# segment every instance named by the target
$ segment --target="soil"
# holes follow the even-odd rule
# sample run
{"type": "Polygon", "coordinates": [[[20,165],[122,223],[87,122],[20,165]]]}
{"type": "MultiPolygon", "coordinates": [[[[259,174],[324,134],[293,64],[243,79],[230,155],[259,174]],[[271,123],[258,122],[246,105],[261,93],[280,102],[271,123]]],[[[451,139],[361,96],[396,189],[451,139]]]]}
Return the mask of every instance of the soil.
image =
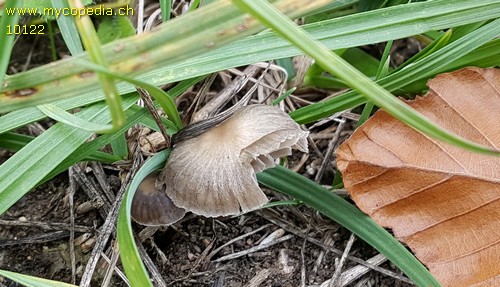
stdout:
{"type": "MultiPolygon", "coordinates": [[[[171,227],[158,228],[151,236],[143,236],[142,245],[168,286],[319,286],[332,277],[337,269],[336,264],[344,251],[351,235],[349,231],[304,205],[289,205],[260,210],[232,218],[206,218],[189,214],[185,219],[171,227]],[[274,234],[274,245],[255,251],[250,251],[274,234]],[[223,259],[229,255],[245,251],[249,253],[233,259],[223,259]],[[247,236],[228,245],[215,252],[217,248],[243,235],[247,236]],[[337,252],[332,251],[324,246],[332,246],[337,252]]],[[[85,187],[78,186],[74,199],[75,209],[91,206],[75,216],[75,243],[70,242],[69,222],[70,206],[68,194],[70,182],[67,174],[61,174],[23,197],[0,218],[0,269],[66,282],[72,282],[71,253],[70,245],[74,244],[76,283],[80,280],[95,242],[98,231],[104,221],[103,215],[84,191],[85,187]]],[[[22,70],[50,62],[47,38],[28,37],[20,39],[13,54],[9,73],[16,73],[22,70]],[[33,56],[27,64],[25,55],[29,53],[33,56]]],[[[345,286],[414,286],[401,280],[403,274],[386,260],[380,267],[391,272],[392,276],[370,269],[345,286]]],[[[340,268],[346,274],[361,261],[366,261],[379,253],[361,240],[356,238],[349,252],[350,256],[358,258],[358,263],[348,258],[340,268]]],[[[111,184],[113,193],[118,192],[121,175],[125,170],[121,165],[104,167],[106,178],[111,184]]],[[[306,176],[313,177],[322,161],[313,153],[298,171],[306,176]]],[[[109,265],[107,260],[101,258],[90,286],[100,286],[109,265]]],[[[407,45],[405,50],[398,50],[396,59],[407,58],[415,52],[415,44],[409,41],[397,46],[407,45]]],[[[107,286],[127,286],[116,271],[107,286]]],[[[84,173],[93,183],[97,181],[90,165],[80,164],[84,173]]],[[[330,138],[315,140],[319,151],[325,154],[330,138]]],[[[108,259],[112,257],[115,235],[113,235],[104,252],[108,259]]],[[[330,122],[314,131],[319,134],[323,130],[333,131],[336,123],[330,122]]],[[[331,167],[322,179],[322,184],[331,184],[333,176],[331,167]]],[[[153,230],[134,223],[134,228],[138,235],[153,230]]],[[[271,200],[287,200],[282,195],[266,190],[271,200]]],[[[0,276],[0,286],[20,286],[0,276]]],[[[56,37],[59,57],[67,53],[60,42],[60,38],[56,37]]],[[[0,149],[0,162],[4,162],[11,154],[0,149]]],[[[298,164],[301,155],[297,154],[290,164],[291,169],[298,164]]],[[[380,53],[380,47],[366,48],[375,54],[380,53]]],[[[347,137],[353,125],[342,135],[342,140],[347,137]]],[[[118,260],[117,270],[123,270],[118,260]]]]}
{"type": "MultiPolygon", "coordinates": [[[[235,218],[220,218],[212,219],[191,215],[173,227],[161,228],[151,237],[143,241],[143,246],[169,286],[301,286],[317,286],[331,278],[335,270],[335,262],[340,256],[306,239],[333,246],[340,251],[344,250],[350,235],[348,231],[304,206],[286,206],[249,213],[235,218]],[[281,238],[287,236],[292,238],[272,246],[235,259],[217,261],[225,256],[248,250],[258,245],[272,233],[281,231],[281,238]],[[258,231],[225,247],[208,259],[207,255],[234,238],[250,233],[258,231]]],[[[71,283],[69,236],[68,230],[42,230],[35,224],[29,227],[19,226],[0,226],[0,269],[71,283]],[[41,235],[53,237],[41,239],[41,235]]],[[[16,203],[0,220],[19,222],[69,223],[69,209],[67,193],[68,179],[63,175],[33,191],[16,203]]],[[[96,209],[76,216],[75,225],[87,227],[91,232],[75,232],[77,240],[84,235],[92,241],[96,234],[95,227],[100,227],[103,221],[96,209]]],[[[356,282],[363,281],[366,286],[411,286],[375,271],[369,271],[358,280],[344,286],[355,286],[356,282]]],[[[84,243],[75,244],[77,283],[89,258],[92,245],[88,246],[84,243]]],[[[377,255],[376,251],[361,240],[355,240],[349,255],[365,260],[377,255]]],[[[101,259],[91,286],[99,286],[108,264],[101,259]]],[[[90,199],[80,189],[75,195],[75,206],[79,206],[90,199]]],[[[118,276],[114,275],[109,286],[126,286],[118,276]]],[[[342,270],[347,270],[359,264],[347,260],[342,270]]],[[[6,279],[0,279],[4,286],[19,286],[6,279]]],[[[387,262],[380,267],[399,273],[387,262]]],[[[135,224],[135,229],[138,233],[145,228],[135,224]]],[[[281,197],[269,191],[270,197],[281,197]]]]}

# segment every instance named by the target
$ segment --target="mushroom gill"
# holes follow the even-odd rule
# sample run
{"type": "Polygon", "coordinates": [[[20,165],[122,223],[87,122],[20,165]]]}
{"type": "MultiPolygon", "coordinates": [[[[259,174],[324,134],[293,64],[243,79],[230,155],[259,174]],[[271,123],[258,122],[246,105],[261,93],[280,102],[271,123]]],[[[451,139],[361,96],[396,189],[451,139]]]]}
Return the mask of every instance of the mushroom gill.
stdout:
{"type": "Polygon", "coordinates": [[[132,201],[131,214],[132,218],[137,222],[143,225],[157,226],[162,225],[171,225],[184,217],[186,210],[185,210],[174,205],[168,196],[162,190],[158,190],[155,186],[155,182],[159,174],[159,170],[147,176],[139,185],[132,201]]]}
{"type": "Polygon", "coordinates": [[[162,187],[175,205],[197,214],[212,217],[232,215],[255,209],[266,203],[268,199],[258,185],[255,173],[275,166],[275,159],[291,154],[291,148],[299,149],[304,152],[308,151],[306,138],[309,132],[301,130],[298,124],[277,107],[262,105],[249,105],[241,108],[225,120],[195,137],[189,138],[176,144],[173,149],[165,167],[156,181],[157,188],[162,187]]]}

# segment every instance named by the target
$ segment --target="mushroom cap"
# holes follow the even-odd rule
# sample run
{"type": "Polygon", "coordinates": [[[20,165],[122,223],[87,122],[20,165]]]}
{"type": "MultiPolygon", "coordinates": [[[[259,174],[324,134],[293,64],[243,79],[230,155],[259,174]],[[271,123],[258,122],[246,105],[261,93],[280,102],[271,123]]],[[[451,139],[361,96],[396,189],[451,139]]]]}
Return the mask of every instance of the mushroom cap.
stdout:
{"type": "Polygon", "coordinates": [[[250,105],[240,109],[226,120],[198,136],[178,143],[173,149],[166,165],[156,181],[157,187],[164,187],[166,193],[174,204],[196,214],[212,217],[232,215],[259,208],[269,200],[258,185],[255,173],[275,166],[275,159],[290,154],[293,147],[307,153],[307,138],[308,132],[301,130],[299,125],[277,107],[264,105],[250,105]]]}
{"type": "Polygon", "coordinates": [[[149,175],[140,183],[132,201],[131,214],[132,218],[137,222],[143,225],[151,226],[170,225],[176,222],[184,217],[186,210],[175,206],[171,200],[164,191],[158,190],[155,186],[155,182],[159,175],[159,171],[155,171],[149,175]]]}

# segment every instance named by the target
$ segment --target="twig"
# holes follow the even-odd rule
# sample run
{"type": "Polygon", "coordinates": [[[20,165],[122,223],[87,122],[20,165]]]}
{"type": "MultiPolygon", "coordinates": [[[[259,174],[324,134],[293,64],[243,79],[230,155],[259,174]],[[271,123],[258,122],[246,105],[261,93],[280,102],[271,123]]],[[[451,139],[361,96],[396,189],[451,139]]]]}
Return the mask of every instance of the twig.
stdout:
{"type": "Polygon", "coordinates": [[[294,237],[292,236],[294,235],[287,235],[277,239],[277,240],[264,245],[258,245],[243,251],[231,254],[222,257],[216,260],[213,261],[215,262],[220,262],[233,259],[239,258],[254,252],[265,249],[276,244],[286,241],[294,237]]]}
{"type": "MultiPolygon", "coordinates": [[[[270,216],[265,211],[260,212],[261,216],[272,223],[299,237],[304,238],[308,241],[312,243],[328,250],[340,256],[344,253],[333,246],[327,245],[323,243],[319,240],[312,238],[308,236],[302,232],[287,225],[283,223],[279,220],[270,216]]],[[[407,283],[413,284],[413,282],[407,278],[403,277],[396,273],[391,271],[369,263],[363,260],[353,256],[347,256],[347,259],[367,267],[378,272],[390,277],[400,280],[407,283]]]]}
{"type": "Polygon", "coordinates": [[[170,147],[170,139],[167,133],[167,131],[161,120],[161,119],[158,113],[148,92],[141,88],[136,86],[136,89],[142,100],[143,100],[144,104],[149,111],[159,128],[161,133],[163,136],[165,140],[167,148],[168,147],[170,147]]]}
{"type": "MultiPolygon", "coordinates": [[[[340,286],[347,286],[357,280],[362,276],[373,269],[360,265],[356,266],[351,268],[347,270],[341,275],[340,280],[340,286]]],[[[379,254],[367,260],[366,262],[373,265],[379,265],[388,260],[387,258],[381,254],[379,254]]],[[[330,283],[330,279],[321,284],[320,287],[328,287],[330,283]]],[[[413,282],[407,282],[408,280],[401,280],[396,282],[404,281],[411,284],[413,282]]],[[[407,278],[402,277],[405,279],[407,278]]]]}
{"type": "MultiPolygon", "coordinates": [[[[304,238],[302,246],[300,253],[301,257],[301,272],[300,276],[301,280],[301,287],[305,287],[306,285],[306,275],[305,256],[305,250],[307,242],[306,238],[304,238]]],[[[308,228],[307,234],[308,232],[310,228],[308,228]]]]}
{"type": "Polygon", "coordinates": [[[109,215],[107,216],[95,245],[88,262],[87,263],[85,270],[80,283],[80,287],[86,287],[90,286],[90,282],[100,256],[103,251],[108,240],[111,234],[114,230],[114,224],[116,221],[121,203],[125,194],[126,189],[129,183],[132,179],[134,175],[140,164],[141,158],[139,146],[135,148],[134,159],[132,167],[120,189],[117,194],[109,215]]]}
{"type": "MultiPolygon", "coordinates": [[[[314,275],[316,275],[319,267],[323,261],[323,258],[328,254],[329,250],[328,249],[324,249],[322,250],[321,250],[315,262],[314,266],[312,270],[314,275]]],[[[333,230],[328,230],[325,234],[322,240],[322,242],[326,245],[333,245],[335,241],[333,238],[333,230]]]]}
{"type": "Polygon", "coordinates": [[[157,282],[156,283],[155,286],[160,287],[167,287],[166,283],[163,279],[159,271],[154,263],[150,257],[147,253],[142,244],[139,240],[136,240],[136,244],[138,248],[139,253],[149,272],[151,273],[153,281],[157,282]]]}
{"type": "Polygon", "coordinates": [[[334,273],[330,281],[329,287],[341,287],[340,281],[339,281],[342,269],[342,268],[355,240],[356,237],[352,233],[347,243],[343,254],[338,262],[338,264],[336,264],[336,268],[334,273]]]}
{"type": "Polygon", "coordinates": [[[110,203],[106,198],[102,197],[101,193],[97,191],[97,187],[92,183],[88,180],[86,176],[81,169],[78,164],[73,166],[74,172],[74,177],[76,181],[82,188],[86,193],[89,198],[93,200],[97,199],[102,205],[98,210],[102,218],[106,218],[108,214],[111,207],[110,203]]]}
{"type": "Polygon", "coordinates": [[[111,187],[110,186],[107,178],[102,166],[100,162],[97,162],[93,161],[92,163],[91,161],[92,170],[102,190],[109,201],[109,202],[113,202],[114,200],[114,195],[111,191],[111,187]]]}
{"type": "Polygon", "coordinates": [[[74,194],[76,190],[76,183],[73,175],[74,171],[71,166],[69,169],[69,176],[68,199],[69,203],[70,221],[70,231],[69,250],[70,254],[71,274],[71,283],[76,285],[76,263],[75,248],[74,244],[75,240],[75,227],[74,204],[74,194]]]}
{"type": "Polygon", "coordinates": [[[113,273],[113,272],[116,267],[117,262],[119,257],[119,253],[118,249],[117,242],[115,241],[112,248],[112,252],[110,262],[108,263],[108,267],[105,274],[103,281],[101,285],[103,287],[108,287],[110,283],[113,273]]]}
{"type": "MultiPolygon", "coordinates": [[[[30,221],[8,220],[4,220],[0,219],[0,225],[9,226],[15,226],[34,227],[39,228],[43,230],[54,230],[58,231],[63,230],[67,230],[67,231],[71,230],[71,225],[67,223],[51,223],[36,221],[30,221]]],[[[95,232],[95,228],[79,225],[75,225],[73,229],[75,232],[79,232],[83,233],[88,232],[95,232]]]]}
{"type": "Polygon", "coordinates": [[[319,183],[319,182],[322,178],[325,170],[330,162],[334,149],[339,139],[342,130],[343,130],[346,123],[346,119],[341,119],[341,120],[333,136],[331,141],[329,143],[328,147],[321,165],[315,177],[315,181],[319,183]]]}
{"type": "Polygon", "coordinates": [[[262,230],[269,227],[270,225],[271,224],[267,224],[263,226],[262,226],[257,229],[253,230],[252,231],[232,239],[214,250],[207,256],[205,260],[208,261],[210,261],[212,257],[222,250],[225,247],[245,238],[262,230]]]}
{"type": "Polygon", "coordinates": [[[20,239],[14,240],[3,240],[5,239],[0,240],[0,247],[4,247],[17,245],[32,244],[36,244],[49,242],[61,239],[66,237],[69,236],[69,231],[54,231],[56,232],[47,233],[28,237],[20,239]]]}

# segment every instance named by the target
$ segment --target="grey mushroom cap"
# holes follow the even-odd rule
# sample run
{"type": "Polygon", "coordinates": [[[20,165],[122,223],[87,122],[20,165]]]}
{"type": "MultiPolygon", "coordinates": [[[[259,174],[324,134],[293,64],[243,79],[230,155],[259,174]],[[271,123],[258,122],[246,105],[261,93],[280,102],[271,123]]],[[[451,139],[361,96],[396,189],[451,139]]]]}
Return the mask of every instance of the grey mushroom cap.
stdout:
{"type": "Polygon", "coordinates": [[[275,166],[275,159],[291,154],[291,149],[297,149],[304,152],[308,152],[307,141],[308,132],[301,130],[299,125],[278,107],[262,105],[250,105],[240,109],[226,120],[198,136],[188,139],[177,144],[172,151],[167,163],[157,180],[156,186],[163,188],[175,205],[193,213],[209,217],[233,215],[258,208],[269,201],[258,185],[255,173],[275,166]]]}
{"type": "Polygon", "coordinates": [[[175,206],[171,200],[163,190],[160,190],[155,187],[155,182],[159,175],[159,171],[156,171],[147,176],[140,184],[133,198],[131,210],[131,217],[137,222],[143,225],[152,226],[159,226],[170,225],[182,219],[186,213],[186,210],[175,206]]]}

